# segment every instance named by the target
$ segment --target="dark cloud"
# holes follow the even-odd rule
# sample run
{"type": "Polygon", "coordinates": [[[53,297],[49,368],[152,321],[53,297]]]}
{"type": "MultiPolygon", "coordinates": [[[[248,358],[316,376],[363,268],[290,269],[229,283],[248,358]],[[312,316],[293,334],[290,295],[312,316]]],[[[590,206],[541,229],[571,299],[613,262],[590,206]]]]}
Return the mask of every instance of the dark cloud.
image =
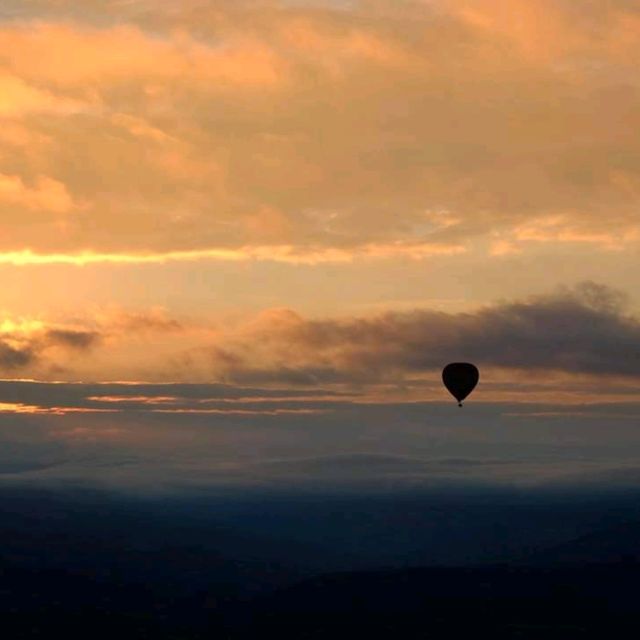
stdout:
{"type": "Polygon", "coordinates": [[[97,331],[61,329],[49,329],[46,334],[46,341],[52,343],[57,344],[75,349],[82,350],[88,349],[93,346],[99,341],[101,337],[97,331]]]}
{"type": "Polygon", "coordinates": [[[37,357],[31,345],[15,347],[4,341],[0,341],[0,368],[8,370],[14,370],[32,364],[37,357]]]}
{"type": "MultiPolygon", "coordinates": [[[[30,334],[24,334],[19,332],[11,333],[6,333],[0,341],[0,370],[11,372],[22,370],[40,364],[44,360],[43,354],[49,347],[61,347],[78,351],[85,351],[95,346],[101,338],[101,334],[96,331],[80,329],[58,328],[48,328],[44,332],[36,331],[30,334]]],[[[55,367],[60,365],[56,363],[50,363],[55,367]]]]}
{"type": "Polygon", "coordinates": [[[161,310],[152,310],[148,312],[130,313],[117,313],[101,318],[70,319],[67,323],[36,323],[26,328],[16,324],[14,328],[6,330],[0,337],[0,369],[9,372],[20,370],[22,374],[39,379],[54,374],[68,375],[68,365],[74,355],[96,349],[105,341],[116,342],[134,336],[152,338],[156,335],[185,329],[178,321],[170,317],[161,310]]]}
{"type": "MultiPolygon", "coordinates": [[[[274,368],[266,367],[262,368],[247,366],[239,357],[235,365],[227,368],[224,377],[227,382],[234,384],[284,384],[296,386],[303,386],[323,384],[329,384],[342,381],[345,373],[336,367],[315,367],[311,366],[300,368],[281,366],[274,368]]],[[[375,378],[362,375],[357,379],[373,382],[375,378]]]]}
{"type": "Polygon", "coordinates": [[[166,332],[179,331],[184,328],[180,322],[168,316],[161,312],[151,312],[147,313],[125,313],[114,319],[110,322],[113,328],[126,332],[166,332]]]}
{"type": "Polygon", "coordinates": [[[587,282],[572,289],[561,289],[549,295],[535,297],[519,302],[507,302],[484,308],[472,313],[450,314],[427,310],[418,310],[406,313],[389,313],[375,317],[320,320],[306,320],[289,312],[277,313],[258,324],[226,349],[233,355],[218,363],[229,379],[273,382],[279,376],[288,383],[389,380],[405,374],[439,369],[449,361],[471,360],[481,366],[536,370],[551,370],[579,374],[640,376],[640,319],[626,313],[624,295],[603,285],[587,282]]]}

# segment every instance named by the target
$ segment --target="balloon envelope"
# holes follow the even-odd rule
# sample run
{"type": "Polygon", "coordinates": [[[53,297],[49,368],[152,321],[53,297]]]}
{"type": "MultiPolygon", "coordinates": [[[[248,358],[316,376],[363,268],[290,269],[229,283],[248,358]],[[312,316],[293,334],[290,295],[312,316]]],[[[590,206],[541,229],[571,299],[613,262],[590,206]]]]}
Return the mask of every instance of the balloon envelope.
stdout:
{"type": "Polygon", "coordinates": [[[442,376],[443,382],[445,386],[456,399],[461,407],[462,401],[471,393],[478,383],[479,377],[479,372],[476,366],[470,363],[450,363],[443,369],[442,376]]]}

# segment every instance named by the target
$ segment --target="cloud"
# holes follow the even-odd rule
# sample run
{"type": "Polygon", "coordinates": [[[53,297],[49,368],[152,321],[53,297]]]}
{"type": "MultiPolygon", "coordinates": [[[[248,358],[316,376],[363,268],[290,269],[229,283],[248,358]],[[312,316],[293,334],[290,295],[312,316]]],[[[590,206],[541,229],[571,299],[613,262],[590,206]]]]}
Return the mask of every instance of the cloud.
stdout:
{"type": "Polygon", "coordinates": [[[27,186],[20,177],[0,174],[0,204],[7,206],[23,206],[28,209],[49,211],[55,213],[65,213],[71,211],[74,207],[73,201],[64,184],[47,176],[38,176],[34,186],[27,186]]]}
{"type": "Polygon", "coordinates": [[[186,33],[160,38],[144,32],[134,26],[127,25],[105,28],[96,28],[89,25],[35,22],[31,23],[15,23],[0,32],[0,49],[13,49],[14,55],[9,62],[10,68],[22,77],[46,82],[59,87],[86,87],[88,82],[108,83],[140,77],[147,82],[181,77],[188,82],[195,80],[246,85],[270,85],[278,82],[278,61],[268,48],[248,39],[225,43],[222,47],[213,45],[209,46],[192,38],[186,33]]]}
{"type": "MultiPolygon", "coordinates": [[[[481,386],[490,399],[514,400],[526,395],[566,402],[582,401],[593,394],[629,401],[635,393],[632,381],[638,378],[637,362],[640,357],[640,320],[629,309],[627,296],[620,291],[590,281],[575,286],[519,300],[498,302],[455,314],[427,308],[339,317],[305,317],[290,308],[274,308],[242,317],[198,319],[176,318],[161,308],[132,312],[110,309],[64,320],[5,319],[0,325],[0,366],[6,375],[46,380],[145,381],[152,383],[183,383],[214,382],[245,387],[357,389],[376,399],[411,398],[418,400],[438,397],[441,392],[440,371],[448,361],[472,361],[481,369],[481,386]]],[[[186,406],[157,406],[157,410],[184,409],[213,410],[221,407],[186,406]]],[[[124,394],[105,391],[98,395],[119,397],[124,394]]],[[[168,389],[162,396],[173,396],[168,389]]]]}
{"type": "Polygon", "coordinates": [[[71,113],[81,108],[81,104],[70,99],[59,96],[52,92],[40,89],[29,84],[21,78],[0,71],[0,117],[6,118],[30,114],[40,114],[45,113],[62,115],[71,113]]]}
{"type": "Polygon", "coordinates": [[[100,340],[100,335],[97,331],[92,331],[69,329],[49,329],[45,335],[45,339],[54,344],[58,344],[69,347],[73,349],[86,350],[95,345],[100,340]]]}
{"type": "Polygon", "coordinates": [[[318,320],[307,320],[290,310],[274,310],[263,314],[234,335],[228,335],[212,353],[214,362],[224,379],[255,382],[280,380],[288,384],[308,384],[346,381],[366,383],[398,380],[421,372],[438,371],[449,361],[474,361],[479,367],[515,369],[529,372],[554,371],[576,374],[637,377],[640,354],[640,320],[625,311],[623,294],[602,285],[587,282],[576,287],[518,302],[506,302],[482,308],[472,313],[450,314],[425,310],[402,313],[388,313],[374,317],[318,320]]]}
{"type": "MultiPolygon", "coordinates": [[[[113,348],[114,344],[139,339],[157,340],[159,336],[183,331],[183,326],[176,320],[169,317],[163,309],[158,308],[143,312],[128,312],[112,311],[93,314],[82,319],[65,322],[23,318],[4,318],[0,324],[0,373],[28,375],[48,379],[69,373],[69,366],[72,370],[84,360],[77,356],[91,352],[98,360],[105,347],[113,348]]],[[[130,344],[124,347],[130,352],[130,344]]]]}
{"type": "Polygon", "coordinates": [[[0,341],[0,365],[4,370],[11,371],[24,367],[33,363],[36,356],[32,347],[28,345],[17,347],[11,345],[4,341],[0,341]]]}
{"type": "Polygon", "coordinates": [[[37,253],[30,250],[0,253],[0,264],[7,264],[15,266],[36,265],[68,265],[81,266],[97,264],[161,264],[179,262],[212,261],[225,262],[271,262],[298,265],[308,265],[349,263],[359,260],[368,260],[390,258],[404,258],[419,260],[434,256],[453,256],[465,253],[465,247],[460,244],[450,243],[405,243],[395,242],[387,244],[374,244],[348,249],[337,249],[322,247],[297,247],[292,245],[260,246],[245,246],[234,249],[202,249],[198,250],[140,253],[99,253],[91,251],[85,251],[78,253],[59,253],[55,254],[37,253]]]}
{"type": "MultiPolygon", "coordinates": [[[[245,387],[306,388],[360,389],[379,399],[404,394],[418,400],[434,397],[442,390],[439,378],[443,365],[453,361],[473,361],[481,370],[481,384],[491,399],[515,400],[518,394],[575,402],[591,394],[630,399],[635,392],[627,386],[639,376],[637,364],[640,354],[640,320],[629,310],[627,296],[620,291],[591,281],[516,301],[503,301],[458,314],[423,308],[355,316],[307,318],[289,308],[273,308],[239,319],[179,319],[161,308],[132,312],[111,309],[61,321],[6,319],[0,325],[0,367],[9,375],[47,380],[146,381],[153,383],[214,382],[245,387]],[[90,351],[91,358],[80,357],[90,351]]],[[[181,409],[218,410],[220,406],[161,406],[158,410],[181,409]]],[[[122,392],[104,392],[94,395],[121,396],[122,392]]],[[[163,396],[175,395],[167,389],[163,396]]]]}
{"type": "Polygon", "coordinates": [[[627,406],[598,405],[589,407],[589,420],[556,404],[477,403],[462,412],[450,402],[369,404],[356,397],[308,396],[308,408],[324,407],[324,411],[295,411],[297,405],[280,390],[213,385],[57,384],[22,381],[1,381],[0,394],[7,401],[0,404],[0,471],[7,480],[52,483],[59,481],[148,490],[254,488],[373,487],[417,488],[450,483],[528,485],[581,473],[592,473],[616,467],[637,467],[637,402],[627,406]],[[185,410],[159,413],[146,400],[172,397],[161,406],[195,408],[231,400],[228,409],[206,413],[185,410]],[[271,408],[245,404],[246,397],[272,399],[271,408]],[[131,402],[100,402],[102,393],[129,398],[131,402]]]}
{"type": "Polygon", "coordinates": [[[216,384],[155,384],[133,383],[51,383],[22,380],[0,380],[0,413],[15,413],[65,415],[75,413],[119,413],[129,415],[151,414],[221,416],[248,416],[311,415],[326,413],[351,402],[356,396],[329,390],[304,391],[267,389],[216,384]]]}
{"type": "Polygon", "coordinates": [[[310,263],[356,257],[426,257],[439,247],[460,250],[475,242],[496,242],[495,254],[547,244],[588,244],[596,249],[633,249],[638,243],[637,201],[640,190],[640,147],[634,134],[640,124],[640,91],[636,79],[638,10],[627,1],[576,4],[568,1],[448,0],[442,2],[256,3],[226,0],[176,3],[36,2],[6,5],[11,17],[0,22],[1,91],[0,116],[23,139],[46,140],[48,144],[16,146],[14,153],[0,156],[0,172],[11,195],[3,221],[12,233],[0,235],[0,248],[16,264],[28,264],[27,255],[49,260],[135,261],[266,255],[271,247],[277,259],[310,263]],[[39,211],[71,211],[63,232],[39,211]]]}
{"type": "Polygon", "coordinates": [[[176,319],[171,317],[164,308],[159,307],[143,311],[134,312],[120,311],[109,313],[99,315],[98,320],[103,327],[103,331],[120,332],[127,334],[134,333],[151,333],[178,332],[184,329],[183,325],[176,319]]]}
{"type": "Polygon", "coordinates": [[[0,337],[0,372],[10,373],[21,372],[42,366],[51,357],[50,350],[60,349],[81,352],[86,352],[94,347],[99,341],[101,337],[98,332],[80,329],[55,327],[46,329],[41,323],[35,322],[25,327],[5,321],[0,337]]]}

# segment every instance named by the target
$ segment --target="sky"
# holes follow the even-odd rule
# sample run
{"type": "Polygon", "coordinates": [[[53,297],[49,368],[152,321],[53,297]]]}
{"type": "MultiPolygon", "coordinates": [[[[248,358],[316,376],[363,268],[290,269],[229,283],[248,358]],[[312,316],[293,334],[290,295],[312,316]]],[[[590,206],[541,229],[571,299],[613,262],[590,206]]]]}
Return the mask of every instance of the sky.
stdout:
{"type": "Polygon", "coordinates": [[[591,481],[634,483],[640,467],[637,427],[640,410],[640,310],[638,256],[640,245],[640,2],[633,0],[182,0],[0,0],[0,475],[5,481],[88,482],[143,487],[414,485],[447,482],[533,483],[591,481]],[[481,370],[481,383],[461,413],[441,386],[439,371],[450,361],[473,361],[481,370]]]}

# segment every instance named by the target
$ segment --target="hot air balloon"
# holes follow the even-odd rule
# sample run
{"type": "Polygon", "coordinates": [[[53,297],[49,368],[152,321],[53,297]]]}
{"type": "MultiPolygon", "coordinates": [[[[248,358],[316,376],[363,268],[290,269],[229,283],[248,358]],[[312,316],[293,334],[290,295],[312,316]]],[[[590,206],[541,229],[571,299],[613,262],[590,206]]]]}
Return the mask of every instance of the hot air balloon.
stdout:
{"type": "Polygon", "coordinates": [[[458,406],[462,407],[462,401],[471,393],[478,383],[479,377],[479,372],[476,366],[470,363],[451,363],[445,366],[442,373],[443,383],[450,393],[455,397],[458,402],[458,406]]]}

